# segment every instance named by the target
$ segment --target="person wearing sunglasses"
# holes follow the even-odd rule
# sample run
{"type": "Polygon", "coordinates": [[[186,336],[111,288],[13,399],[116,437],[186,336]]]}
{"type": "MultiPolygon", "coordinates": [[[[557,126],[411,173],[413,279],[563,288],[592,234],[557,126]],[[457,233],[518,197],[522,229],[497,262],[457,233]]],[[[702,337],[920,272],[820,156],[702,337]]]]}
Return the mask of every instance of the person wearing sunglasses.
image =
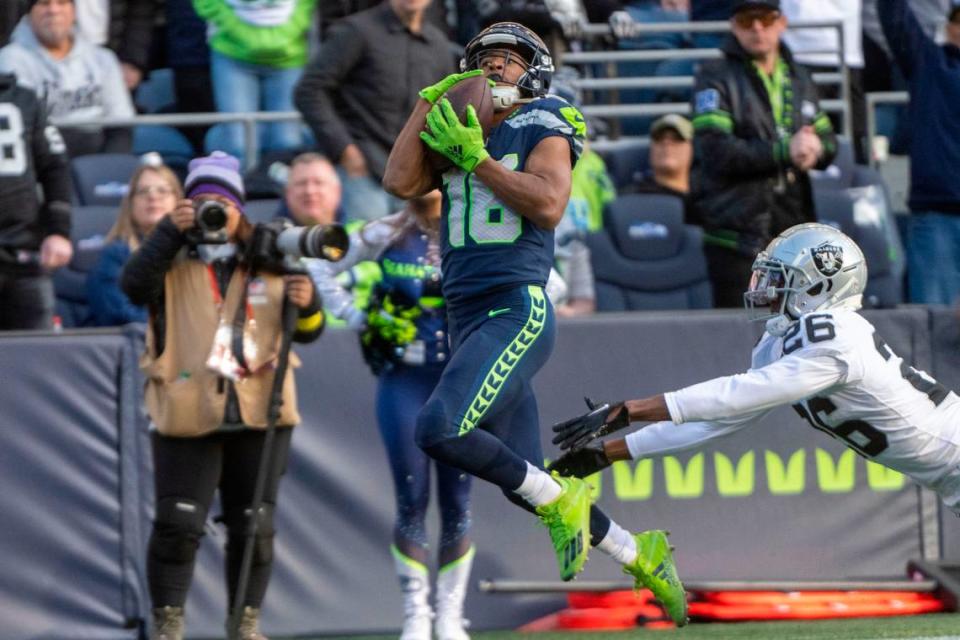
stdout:
{"type": "Polygon", "coordinates": [[[795,62],[782,37],[787,25],[778,0],[737,0],[731,20],[732,34],[721,44],[722,59],[705,63],[696,75],[693,108],[695,170],[692,175],[691,198],[694,219],[704,226],[705,247],[715,303],[717,307],[736,307],[742,304],[742,283],[749,279],[754,256],[774,237],[795,224],[815,221],[809,170],[826,168],[833,160],[838,145],[830,120],[819,106],[817,90],[805,68],[795,62]]]}
{"type": "Polygon", "coordinates": [[[877,0],[880,21],[893,58],[897,62],[908,82],[910,101],[906,123],[911,134],[911,184],[909,198],[910,215],[907,238],[907,264],[909,297],[911,302],[930,304],[954,304],[960,297],[960,195],[960,128],[956,116],[956,105],[960,104],[960,2],[953,0],[948,9],[944,44],[938,44],[925,31],[912,8],[905,0],[877,0]]]}

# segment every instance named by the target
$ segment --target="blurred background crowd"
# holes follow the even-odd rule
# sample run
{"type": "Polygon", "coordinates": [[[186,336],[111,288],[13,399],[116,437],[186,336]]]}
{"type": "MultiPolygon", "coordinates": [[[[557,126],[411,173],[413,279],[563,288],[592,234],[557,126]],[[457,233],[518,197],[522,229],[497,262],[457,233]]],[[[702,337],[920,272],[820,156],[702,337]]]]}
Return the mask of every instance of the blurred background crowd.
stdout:
{"type": "Polygon", "coordinates": [[[591,145],[577,166],[567,214],[556,234],[557,268],[569,287],[559,314],[740,306],[754,254],[779,232],[797,222],[821,220],[841,228],[864,248],[871,272],[867,306],[894,306],[904,302],[954,304],[960,290],[960,125],[953,112],[960,96],[960,7],[949,0],[633,0],[10,0],[0,8],[0,75],[0,101],[0,178],[21,175],[16,136],[34,126],[47,145],[23,175],[36,185],[0,183],[0,298],[8,308],[33,307],[4,318],[0,329],[119,325],[146,317],[116,287],[126,258],[180,197],[188,160],[220,149],[242,159],[246,192],[244,214],[254,222],[285,216],[302,225],[335,222],[358,226],[404,207],[380,187],[385,160],[421,88],[454,71],[466,41],[486,25],[504,20],[521,22],[537,31],[555,54],[554,92],[581,108],[587,121],[591,145]],[[10,118],[3,104],[26,100],[23,88],[36,95],[36,119],[10,118]],[[41,193],[34,220],[22,220],[23,197],[41,193]]]}

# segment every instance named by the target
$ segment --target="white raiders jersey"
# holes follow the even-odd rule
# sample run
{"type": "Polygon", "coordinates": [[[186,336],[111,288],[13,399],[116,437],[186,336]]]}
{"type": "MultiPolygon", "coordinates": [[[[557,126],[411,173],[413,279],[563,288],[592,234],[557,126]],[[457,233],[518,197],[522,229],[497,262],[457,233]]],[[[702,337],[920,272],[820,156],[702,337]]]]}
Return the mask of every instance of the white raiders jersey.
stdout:
{"type": "Polygon", "coordinates": [[[946,505],[960,513],[960,398],[925,373],[912,368],[886,345],[871,324],[855,311],[841,310],[806,314],[780,338],[765,333],[753,350],[751,369],[745,373],[713,379],[665,395],[672,421],[656,423],[626,437],[633,458],[676,452],[746,427],[778,406],[789,404],[814,427],[838,439],[865,457],[912,477],[915,481],[938,492],[946,505]]]}

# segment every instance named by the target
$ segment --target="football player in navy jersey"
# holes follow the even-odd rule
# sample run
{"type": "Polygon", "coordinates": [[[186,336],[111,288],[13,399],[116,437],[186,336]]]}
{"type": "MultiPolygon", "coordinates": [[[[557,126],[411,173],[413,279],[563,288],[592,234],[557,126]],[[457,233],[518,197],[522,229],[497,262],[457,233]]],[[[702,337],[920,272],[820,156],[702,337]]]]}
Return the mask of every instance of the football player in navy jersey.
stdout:
{"type": "Polygon", "coordinates": [[[590,489],[583,480],[550,475],[543,470],[536,400],[530,382],[551,354],[555,335],[554,312],[543,291],[553,260],[553,230],[561,220],[570,194],[572,169],[581,151],[586,127],[580,111],[558,97],[546,95],[554,67],[548,49],[532,31],[517,23],[497,23],[480,32],[466,47],[460,72],[420,91],[421,97],[390,153],[383,186],[400,198],[412,198],[439,186],[442,190],[442,286],[447,309],[452,355],[434,391],[417,419],[417,444],[436,460],[498,485],[510,500],[537,514],[550,531],[563,580],[571,580],[583,567],[591,543],[621,563],[637,584],[649,587],[678,625],[686,623],[686,602],[664,531],[651,531],[632,536],[590,503],[590,489]],[[487,140],[472,106],[466,109],[466,122],[461,122],[443,94],[462,78],[483,75],[492,85],[495,117],[487,140]],[[428,157],[429,148],[451,160],[453,167],[441,174],[434,171],[428,157]]]}

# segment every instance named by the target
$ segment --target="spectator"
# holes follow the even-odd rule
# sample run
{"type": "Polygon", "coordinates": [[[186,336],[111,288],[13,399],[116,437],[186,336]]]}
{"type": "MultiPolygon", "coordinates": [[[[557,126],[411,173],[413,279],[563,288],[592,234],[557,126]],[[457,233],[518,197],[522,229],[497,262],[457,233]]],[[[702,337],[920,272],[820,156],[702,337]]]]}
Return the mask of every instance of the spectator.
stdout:
{"type": "MultiPolygon", "coordinates": [[[[843,23],[843,58],[848,68],[852,130],[843,132],[852,139],[857,162],[866,163],[869,157],[866,139],[866,105],[864,91],[864,58],[861,23],[862,0],[783,0],[783,12],[789,22],[833,21],[843,23]]],[[[810,73],[827,72],[839,72],[840,60],[839,55],[824,52],[839,51],[840,44],[836,28],[806,28],[792,30],[784,34],[784,41],[793,53],[795,60],[805,65],[810,73]]],[[[831,84],[820,88],[819,95],[824,98],[837,99],[842,98],[841,85],[831,84]]],[[[838,113],[830,117],[836,129],[842,123],[842,117],[838,113]]]]}
{"type": "Polygon", "coordinates": [[[650,132],[651,144],[649,153],[650,173],[636,173],[633,183],[624,188],[625,193],[645,193],[670,195],[680,198],[684,204],[686,223],[693,222],[690,206],[690,176],[693,157],[693,146],[694,130],[691,122],[679,114],[669,114],[658,119],[651,125],[650,132]]]}
{"type": "Polygon", "coordinates": [[[816,89],[803,67],[795,63],[788,47],[780,41],[786,25],[778,0],[738,0],[732,22],[733,33],[723,42],[723,59],[706,63],[696,77],[694,101],[695,159],[691,197],[696,216],[704,227],[705,247],[716,306],[741,307],[744,284],[749,281],[754,257],[776,235],[795,224],[815,220],[808,170],[826,168],[836,154],[836,140],[830,120],[819,108],[816,89]]]}
{"type": "MultiPolygon", "coordinates": [[[[173,70],[174,89],[177,113],[203,113],[215,111],[210,73],[209,50],[206,40],[206,25],[193,9],[191,0],[165,0],[165,36],[166,64],[173,70]]],[[[209,127],[205,126],[180,127],[181,132],[187,137],[194,149],[202,149],[204,138],[209,127]]]]}
{"type": "MultiPolygon", "coordinates": [[[[210,67],[216,109],[221,112],[293,111],[292,93],[308,57],[307,35],[317,0],[277,0],[273,2],[237,3],[226,0],[192,0],[197,14],[209,23],[210,67]]],[[[295,122],[273,122],[258,127],[261,137],[257,147],[263,151],[285,150],[302,146],[301,126],[295,122]]],[[[219,125],[208,134],[208,147],[221,148],[236,156],[241,156],[245,148],[242,123],[219,125]]]]}
{"type": "Polygon", "coordinates": [[[960,100],[960,4],[954,4],[947,15],[946,44],[939,46],[927,35],[905,0],[877,0],[880,17],[888,45],[909,83],[910,101],[908,112],[911,132],[911,181],[909,205],[912,212],[907,237],[908,296],[912,302],[954,304],[960,294],[960,195],[960,131],[955,112],[960,100]]]}
{"type": "MultiPolygon", "coordinates": [[[[116,55],[108,49],[91,44],[75,32],[75,6],[72,0],[30,0],[28,13],[14,30],[11,43],[0,50],[0,71],[15,73],[19,83],[36,91],[44,102],[49,115],[61,124],[94,118],[133,117],[134,110],[116,55]]],[[[131,146],[130,129],[124,128],[82,127],[66,129],[64,136],[69,154],[73,156],[103,152],[129,153],[131,146]]]]}
{"type": "Polygon", "coordinates": [[[15,75],[0,74],[0,138],[2,142],[0,157],[0,330],[17,329],[51,329],[54,303],[53,287],[47,271],[66,265],[73,255],[70,240],[70,202],[71,187],[68,163],[63,142],[57,129],[47,123],[43,106],[32,91],[17,85],[15,75]],[[42,188],[43,199],[38,198],[38,186],[42,188]]]}
{"type": "Polygon", "coordinates": [[[444,33],[423,19],[430,0],[387,0],[380,5],[344,18],[332,26],[318,54],[307,67],[295,93],[295,101],[325,155],[338,162],[344,185],[344,209],[349,219],[376,219],[391,212],[393,202],[380,185],[389,152],[418,98],[417,87],[432,85],[451,71],[453,66],[451,46],[444,33]]]}
{"type": "Polygon", "coordinates": [[[342,215],[340,210],[342,191],[340,180],[331,162],[320,154],[309,152],[297,156],[291,163],[284,193],[285,206],[294,222],[299,225],[330,224],[338,221],[342,215]]]}
{"type": "Polygon", "coordinates": [[[120,289],[119,279],[123,266],[132,254],[160,221],[175,208],[176,204],[184,195],[178,178],[171,169],[162,165],[144,165],[137,169],[131,179],[129,188],[121,203],[117,220],[105,238],[105,244],[97,263],[87,278],[87,294],[91,326],[114,326],[147,321],[147,312],[145,308],[133,304],[120,289]]]}
{"type": "Polygon", "coordinates": [[[292,427],[299,422],[293,367],[287,370],[282,386],[282,398],[262,504],[252,506],[268,420],[268,398],[279,354],[282,308],[289,303],[299,310],[293,340],[307,343],[317,338],[325,326],[319,298],[308,275],[281,276],[259,269],[253,296],[244,248],[252,227],[243,215],[244,189],[237,159],[217,153],[191,161],[185,187],[190,200],[180,200],[171,215],[161,220],[124,267],[120,285],[133,304],[150,306],[146,351],[141,361],[146,378],[145,404],[156,429],[152,433],[156,512],[147,553],[147,578],[153,609],[154,637],[166,640],[183,640],[185,603],[196,556],[214,494],[218,489],[227,536],[225,560],[228,602],[232,611],[237,592],[250,518],[254,513],[258,523],[249,578],[238,633],[230,629],[229,638],[264,639],[259,632],[260,607],[265,595],[273,563],[274,511],[291,440],[292,427]],[[196,204],[214,201],[225,209],[224,245],[192,244],[196,204]],[[243,353],[233,357],[231,333],[236,329],[243,353]]]}
{"type": "Polygon", "coordinates": [[[108,47],[117,54],[126,85],[131,92],[138,86],[149,68],[151,48],[156,18],[161,0],[75,0],[77,7],[77,31],[89,42],[95,45],[108,47]]]}

